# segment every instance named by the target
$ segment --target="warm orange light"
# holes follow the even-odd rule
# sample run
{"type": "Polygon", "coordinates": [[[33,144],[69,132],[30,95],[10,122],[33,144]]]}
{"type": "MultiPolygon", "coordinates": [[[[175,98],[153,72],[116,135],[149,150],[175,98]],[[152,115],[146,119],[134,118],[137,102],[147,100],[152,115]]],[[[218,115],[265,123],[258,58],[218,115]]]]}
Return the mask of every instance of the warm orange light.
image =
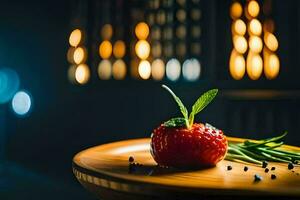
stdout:
{"type": "Polygon", "coordinates": [[[113,32],[112,25],[110,24],[106,24],[102,27],[101,31],[101,35],[103,40],[110,40],[112,36],[113,32]]]}
{"type": "Polygon", "coordinates": [[[73,59],[76,64],[81,64],[81,63],[85,62],[87,55],[86,57],[86,52],[85,48],[82,47],[78,47],[74,50],[73,59]]]}
{"type": "Polygon", "coordinates": [[[119,40],[115,42],[113,49],[113,53],[116,58],[120,58],[124,57],[126,50],[125,43],[121,40],[119,40]]]}
{"type": "Polygon", "coordinates": [[[148,37],[149,33],[149,27],[145,22],[141,22],[137,24],[135,28],[135,33],[138,39],[143,40],[144,40],[148,37]]]}
{"type": "Polygon", "coordinates": [[[249,43],[249,47],[252,52],[256,53],[260,53],[262,50],[263,46],[262,39],[260,37],[256,36],[250,36],[249,43]]]}
{"type": "Polygon", "coordinates": [[[76,69],[75,73],[75,77],[76,81],[80,84],[84,84],[87,83],[90,77],[90,71],[87,65],[85,64],[80,64],[76,69]]]}
{"type": "Polygon", "coordinates": [[[261,35],[262,30],[262,26],[260,22],[256,19],[252,19],[249,24],[249,34],[252,35],[257,35],[257,36],[261,35]]]}
{"type": "Polygon", "coordinates": [[[126,71],[126,66],[125,62],[121,59],[116,60],[113,64],[112,69],[112,71],[113,77],[117,80],[121,80],[125,78],[127,70],[126,71]]]}
{"type": "Polygon", "coordinates": [[[237,2],[234,2],[231,6],[230,10],[230,14],[232,18],[232,19],[236,19],[241,17],[243,10],[241,4],[237,2]]]}
{"type": "Polygon", "coordinates": [[[233,42],[234,48],[235,48],[237,52],[242,54],[246,52],[248,46],[247,43],[246,39],[242,36],[234,36],[233,38],[233,42]]]}
{"type": "Polygon", "coordinates": [[[80,29],[76,29],[72,31],[69,38],[69,44],[74,47],[77,47],[80,43],[82,39],[82,31],[80,29]]]}
{"type": "Polygon", "coordinates": [[[256,3],[258,2],[253,0],[249,2],[248,5],[247,9],[248,13],[251,17],[257,17],[259,13],[260,9],[260,7],[258,3],[256,3]]]}
{"type": "Polygon", "coordinates": [[[138,67],[138,71],[141,78],[144,79],[149,79],[149,78],[151,74],[151,66],[149,62],[145,60],[141,61],[138,67]]]}
{"type": "Polygon", "coordinates": [[[278,48],[278,42],[277,38],[271,33],[267,32],[264,35],[264,41],[269,50],[274,51],[276,51],[278,48]]]}
{"type": "Polygon", "coordinates": [[[152,63],[151,68],[152,78],[155,80],[162,80],[165,74],[165,66],[164,62],[160,59],[155,59],[152,63]]]}
{"type": "Polygon", "coordinates": [[[263,69],[263,61],[260,55],[252,52],[250,51],[248,54],[246,63],[246,67],[247,73],[250,79],[255,80],[259,79],[262,73],[263,69]]]}
{"type": "Polygon", "coordinates": [[[147,59],[149,57],[150,51],[150,47],[149,43],[145,40],[140,40],[136,43],[135,47],[135,51],[137,56],[141,59],[147,59]]]}
{"type": "Polygon", "coordinates": [[[112,44],[108,41],[106,40],[102,42],[99,47],[99,51],[100,57],[104,59],[108,59],[111,56],[112,52],[112,44]]]}
{"type": "Polygon", "coordinates": [[[231,76],[236,80],[238,80],[242,79],[245,73],[246,69],[245,61],[244,57],[235,50],[234,49],[231,53],[229,65],[229,68],[231,76]]]}
{"type": "Polygon", "coordinates": [[[233,34],[235,34],[243,36],[246,32],[246,24],[240,19],[236,20],[233,24],[233,34]]]}
{"type": "Polygon", "coordinates": [[[112,65],[110,61],[106,59],[105,59],[101,61],[98,66],[98,74],[99,78],[103,80],[107,80],[111,77],[112,69],[112,65]]]}
{"type": "Polygon", "coordinates": [[[275,54],[269,54],[271,55],[266,55],[264,58],[264,73],[267,79],[273,79],[277,77],[279,73],[280,69],[280,62],[278,56],[275,54]]]}

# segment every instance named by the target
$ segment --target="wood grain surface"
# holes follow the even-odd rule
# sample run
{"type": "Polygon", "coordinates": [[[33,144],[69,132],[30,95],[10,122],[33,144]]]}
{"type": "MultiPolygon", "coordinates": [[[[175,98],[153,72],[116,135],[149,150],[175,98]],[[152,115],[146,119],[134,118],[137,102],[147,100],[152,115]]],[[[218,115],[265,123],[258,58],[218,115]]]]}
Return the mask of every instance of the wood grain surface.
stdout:
{"type": "MultiPolygon", "coordinates": [[[[276,167],[275,171],[264,172],[264,169],[260,166],[252,164],[239,163],[223,160],[216,167],[203,169],[183,170],[157,167],[149,151],[150,138],[140,139],[128,140],[106,144],[90,148],[79,153],[73,158],[73,171],[76,177],[84,187],[101,197],[108,199],[127,199],[144,199],[152,199],[158,197],[164,199],[169,197],[199,199],[198,197],[202,197],[202,199],[216,199],[220,196],[224,199],[231,199],[236,196],[251,197],[263,197],[263,199],[272,199],[276,198],[283,199],[300,199],[300,167],[296,166],[293,170],[288,170],[286,163],[269,163],[269,168],[276,167]],[[133,156],[136,162],[143,164],[140,166],[129,168],[128,156],[133,156]],[[262,176],[263,180],[259,182],[254,182],[254,174],[262,176]],[[272,181],[271,174],[275,174],[277,178],[272,181]],[[227,171],[228,165],[232,166],[233,170],[227,171]],[[245,173],[244,166],[248,166],[249,170],[245,173]]],[[[284,148],[300,152],[300,148],[291,146],[284,146],[284,148]]],[[[228,138],[229,141],[242,143],[243,139],[233,138],[228,138]]]]}

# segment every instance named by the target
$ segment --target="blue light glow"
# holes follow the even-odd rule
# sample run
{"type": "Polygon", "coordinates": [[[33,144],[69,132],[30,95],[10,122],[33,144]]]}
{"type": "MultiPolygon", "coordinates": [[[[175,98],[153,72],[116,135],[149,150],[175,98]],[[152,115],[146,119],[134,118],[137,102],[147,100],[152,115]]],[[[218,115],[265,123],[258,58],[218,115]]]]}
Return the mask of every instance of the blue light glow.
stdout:
{"type": "Polygon", "coordinates": [[[12,102],[12,107],[14,112],[18,115],[26,115],[30,110],[32,104],[30,95],[27,92],[23,91],[18,91],[14,96],[12,102]]]}
{"type": "Polygon", "coordinates": [[[20,83],[18,75],[14,70],[7,68],[0,68],[0,104],[3,103],[5,103],[9,101],[17,91],[19,88],[20,83]]]}

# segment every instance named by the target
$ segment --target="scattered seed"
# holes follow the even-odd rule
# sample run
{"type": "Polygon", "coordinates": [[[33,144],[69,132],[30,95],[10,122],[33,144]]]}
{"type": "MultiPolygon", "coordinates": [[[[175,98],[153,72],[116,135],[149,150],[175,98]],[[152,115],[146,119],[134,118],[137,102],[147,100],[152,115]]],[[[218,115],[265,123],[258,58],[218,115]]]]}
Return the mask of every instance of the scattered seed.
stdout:
{"type": "Polygon", "coordinates": [[[254,176],[254,181],[257,182],[262,180],[262,177],[260,175],[256,174],[254,176]]]}
{"type": "Polygon", "coordinates": [[[264,173],[266,173],[270,172],[269,171],[268,167],[267,169],[266,167],[264,171],[266,172],[264,173]]]}
{"type": "Polygon", "coordinates": [[[276,169],[277,168],[273,167],[271,169],[272,171],[276,169]]]}
{"type": "Polygon", "coordinates": [[[290,170],[294,168],[294,167],[293,163],[289,162],[288,165],[288,169],[290,170]]]}
{"type": "Polygon", "coordinates": [[[276,179],[276,175],[274,174],[272,174],[271,177],[271,179],[276,179]]]}
{"type": "Polygon", "coordinates": [[[245,173],[247,170],[248,172],[248,167],[246,165],[244,168],[245,173]]]}
{"type": "Polygon", "coordinates": [[[134,162],[134,159],[131,155],[128,160],[130,163],[134,162]]]}
{"type": "Polygon", "coordinates": [[[268,166],[268,162],[267,161],[263,161],[262,166],[262,168],[266,168],[268,166]]]}
{"type": "Polygon", "coordinates": [[[293,173],[296,171],[292,170],[293,173]]]}
{"type": "Polygon", "coordinates": [[[232,170],[232,166],[228,165],[230,166],[227,166],[227,170],[229,171],[232,170]]]}
{"type": "Polygon", "coordinates": [[[296,173],[297,176],[299,176],[299,173],[296,173]]]}

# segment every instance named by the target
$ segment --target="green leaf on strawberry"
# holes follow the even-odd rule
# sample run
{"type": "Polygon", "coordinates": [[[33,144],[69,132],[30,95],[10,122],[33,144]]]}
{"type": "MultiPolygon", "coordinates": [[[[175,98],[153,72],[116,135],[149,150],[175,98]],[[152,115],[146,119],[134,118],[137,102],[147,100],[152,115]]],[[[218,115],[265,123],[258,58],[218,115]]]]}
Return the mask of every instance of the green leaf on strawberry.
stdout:
{"type": "Polygon", "coordinates": [[[182,102],[179,97],[177,97],[173,91],[168,87],[166,85],[162,85],[162,87],[168,91],[171,94],[178,105],[183,116],[183,118],[174,118],[164,123],[165,126],[170,127],[183,126],[185,122],[185,124],[188,129],[193,125],[194,121],[194,117],[208,105],[216,96],[218,92],[218,89],[213,89],[206,92],[199,97],[192,107],[192,110],[189,116],[186,108],[182,102]]]}
{"type": "Polygon", "coordinates": [[[186,119],[181,117],[176,117],[178,118],[173,118],[163,123],[165,124],[162,124],[166,127],[178,127],[185,126],[186,124],[186,119]]]}

